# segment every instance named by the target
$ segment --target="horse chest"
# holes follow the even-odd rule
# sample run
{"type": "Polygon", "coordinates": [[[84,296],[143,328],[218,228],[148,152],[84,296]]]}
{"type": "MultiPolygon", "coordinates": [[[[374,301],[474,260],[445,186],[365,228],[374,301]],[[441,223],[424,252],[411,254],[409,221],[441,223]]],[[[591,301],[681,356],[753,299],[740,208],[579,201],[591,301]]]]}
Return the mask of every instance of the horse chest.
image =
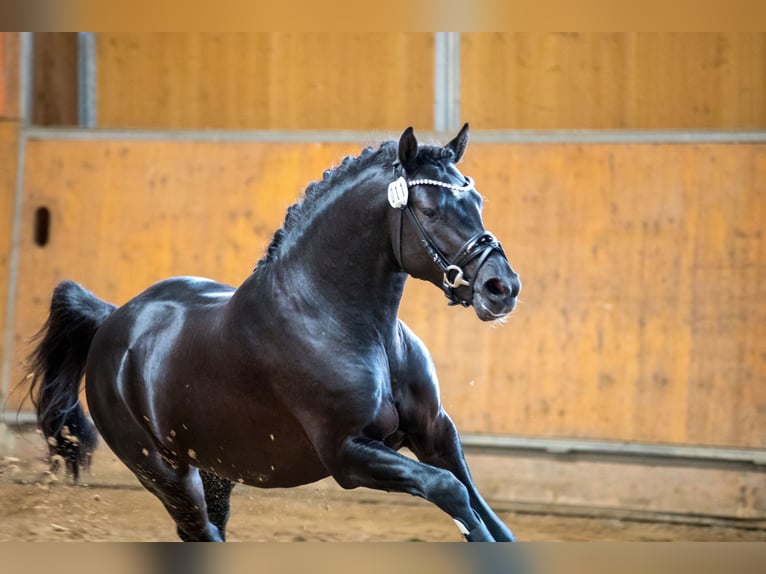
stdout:
{"type": "Polygon", "coordinates": [[[373,356],[364,360],[359,358],[352,360],[348,357],[333,366],[342,365],[342,368],[333,368],[328,371],[318,370],[313,373],[316,377],[312,384],[306,385],[304,379],[297,389],[301,397],[291,397],[293,404],[302,403],[303,407],[297,413],[299,419],[309,418],[309,426],[313,426],[316,420],[330,421],[334,428],[344,427],[349,433],[360,433],[371,438],[382,440],[395,432],[399,425],[399,417],[396,407],[387,360],[382,357],[373,356]]]}
{"type": "Polygon", "coordinates": [[[390,396],[386,396],[381,401],[371,421],[362,431],[366,436],[380,440],[385,440],[396,432],[399,426],[399,416],[392,399],[390,396]]]}

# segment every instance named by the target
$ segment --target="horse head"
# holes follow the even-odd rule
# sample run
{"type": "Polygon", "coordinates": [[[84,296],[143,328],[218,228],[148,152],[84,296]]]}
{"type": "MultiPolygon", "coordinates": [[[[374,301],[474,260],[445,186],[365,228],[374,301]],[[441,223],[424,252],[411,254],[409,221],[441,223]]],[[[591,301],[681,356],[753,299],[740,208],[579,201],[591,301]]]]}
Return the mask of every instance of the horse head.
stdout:
{"type": "Polygon", "coordinates": [[[394,180],[389,186],[389,203],[394,210],[391,220],[394,254],[400,268],[414,277],[428,281],[443,289],[451,303],[473,307],[478,317],[484,321],[503,319],[514,309],[521,286],[518,274],[511,268],[504,251],[497,239],[485,229],[482,219],[482,197],[476,190],[472,179],[462,175],[456,166],[464,154],[469,139],[469,127],[466,123],[456,137],[443,147],[419,145],[411,127],[402,132],[398,146],[398,157],[394,166],[394,180]]]}

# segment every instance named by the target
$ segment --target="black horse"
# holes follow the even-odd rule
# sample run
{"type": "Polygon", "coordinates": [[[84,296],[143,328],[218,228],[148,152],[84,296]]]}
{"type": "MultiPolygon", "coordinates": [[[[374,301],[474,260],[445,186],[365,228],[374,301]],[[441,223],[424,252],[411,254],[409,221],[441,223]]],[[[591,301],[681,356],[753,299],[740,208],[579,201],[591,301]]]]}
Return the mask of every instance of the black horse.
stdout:
{"type": "Polygon", "coordinates": [[[521,284],[498,242],[482,225],[482,198],[456,167],[467,145],[468,125],[445,147],[419,145],[410,127],[399,140],[364,150],[309,186],[302,201],[289,208],[283,227],[276,232],[264,258],[238,289],[206,279],[179,276],[155,284],[118,309],[72,282],[63,282],[54,291],[49,319],[33,358],[32,396],[41,426],[48,435],[57,432],[68,414],[79,409],[78,388],[84,372],[90,413],[103,439],[149,491],[158,497],[176,523],[179,538],[189,541],[223,541],[232,487],[236,482],[258,487],[293,487],[331,476],[344,488],[364,487],[419,495],[449,514],[469,541],[511,541],[514,537],[477,492],[465,462],[456,428],[441,406],[437,378],[428,349],[397,316],[407,274],[441,287],[452,303],[472,307],[482,321],[502,319],[514,309],[521,284]],[[405,445],[418,457],[418,461],[396,452],[405,445]]]}

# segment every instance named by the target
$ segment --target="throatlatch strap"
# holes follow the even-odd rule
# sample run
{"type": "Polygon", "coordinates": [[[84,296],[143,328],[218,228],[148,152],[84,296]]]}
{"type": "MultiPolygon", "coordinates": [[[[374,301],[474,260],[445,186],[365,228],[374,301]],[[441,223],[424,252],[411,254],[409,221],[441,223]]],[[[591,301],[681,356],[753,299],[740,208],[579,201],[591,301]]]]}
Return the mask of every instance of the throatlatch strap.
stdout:
{"type": "Polygon", "coordinates": [[[441,269],[444,273],[446,271],[450,264],[448,260],[441,251],[435,244],[427,233],[408,204],[404,209],[416,230],[421,240],[421,242],[431,258],[441,269]]]}
{"type": "Polygon", "coordinates": [[[393,248],[394,256],[396,260],[401,271],[405,273],[405,271],[402,259],[402,250],[401,246],[402,240],[403,216],[401,212],[403,210],[398,210],[400,211],[399,216],[397,219],[397,228],[394,233],[393,240],[393,248]]]}

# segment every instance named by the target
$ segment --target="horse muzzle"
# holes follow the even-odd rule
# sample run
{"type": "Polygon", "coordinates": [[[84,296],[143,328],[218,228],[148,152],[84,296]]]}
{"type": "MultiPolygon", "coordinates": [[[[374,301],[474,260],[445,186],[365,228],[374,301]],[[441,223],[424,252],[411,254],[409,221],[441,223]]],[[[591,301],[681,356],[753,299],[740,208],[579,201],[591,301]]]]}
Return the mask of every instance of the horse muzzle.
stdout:
{"type": "Polygon", "coordinates": [[[473,298],[472,305],[478,317],[483,321],[489,321],[502,320],[514,310],[521,288],[519,276],[510,266],[504,257],[496,257],[492,256],[479,270],[473,283],[473,298]]]}

